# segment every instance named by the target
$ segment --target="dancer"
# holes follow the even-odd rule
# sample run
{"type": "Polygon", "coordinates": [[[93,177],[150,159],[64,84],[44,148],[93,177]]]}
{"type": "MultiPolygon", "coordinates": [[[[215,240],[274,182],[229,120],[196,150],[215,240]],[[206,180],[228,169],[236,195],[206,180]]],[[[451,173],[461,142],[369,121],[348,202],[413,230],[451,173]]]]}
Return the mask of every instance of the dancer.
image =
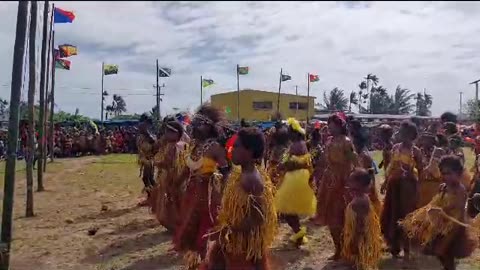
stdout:
{"type": "Polygon", "coordinates": [[[289,146],[289,135],[288,130],[285,126],[277,125],[274,130],[270,137],[271,143],[269,151],[269,155],[267,160],[266,165],[267,172],[272,182],[276,188],[278,187],[280,182],[284,175],[284,171],[279,170],[279,165],[282,161],[285,156],[288,152],[289,146]]]}
{"type": "Polygon", "coordinates": [[[168,230],[173,232],[179,221],[180,206],[182,189],[187,173],[185,162],[185,146],[179,143],[183,133],[183,127],[178,121],[170,121],[164,124],[163,146],[154,157],[154,165],[158,168],[156,185],[152,193],[152,211],[155,215],[158,221],[168,230]]]}
{"type": "Polygon", "coordinates": [[[438,165],[441,157],[445,155],[446,153],[445,149],[439,147],[438,139],[435,135],[428,133],[421,134],[419,139],[417,145],[421,151],[423,160],[423,164],[425,164],[424,175],[423,173],[422,181],[419,182],[419,197],[417,203],[417,208],[423,207],[429,203],[433,197],[438,191],[438,189],[441,183],[441,176],[440,171],[438,165]]]}
{"type": "Polygon", "coordinates": [[[219,137],[219,123],[224,120],[222,114],[218,109],[204,104],[195,115],[191,121],[193,139],[190,153],[187,159],[186,164],[190,171],[190,176],[187,181],[185,195],[182,200],[180,223],[176,230],[174,240],[174,246],[177,251],[186,252],[185,256],[188,269],[196,269],[201,259],[205,257],[207,242],[208,238],[203,236],[212,228],[215,223],[217,214],[217,210],[220,205],[224,179],[228,174],[229,169],[227,164],[225,149],[216,141],[219,137]]]}
{"type": "Polygon", "coordinates": [[[345,190],[345,185],[348,178],[357,163],[357,157],[352,143],[348,137],[344,119],[337,115],[331,115],[327,121],[330,134],[332,135],[327,142],[325,152],[326,166],[320,184],[319,191],[317,195],[319,202],[317,210],[316,224],[327,225],[335,246],[335,254],[329,259],[339,260],[342,248],[342,241],[341,237],[344,223],[344,214],[347,202],[347,198],[345,190]]]}
{"type": "Polygon", "coordinates": [[[322,135],[320,129],[320,124],[318,121],[310,134],[309,139],[307,143],[308,148],[311,156],[314,169],[312,176],[312,180],[311,180],[314,184],[314,189],[317,190],[318,186],[318,181],[321,179],[323,171],[325,167],[325,162],[323,142],[322,135]]]}
{"type": "Polygon", "coordinates": [[[421,152],[413,143],[417,136],[417,130],[416,125],[408,121],[400,123],[399,138],[401,142],[393,146],[392,153],[392,159],[386,172],[386,193],[381,218],[382,232],[392,255],[396,258],[403,248],[405,260],[409,259],[410,244],[408,239],[401,228],[397,223],[409,213],[415,211],[418,198],[418,176],[422,174],[423,169],[421,152]]]}
{"type": "MultiPolygon", "coordinates": [[[[384,124],[379,127],[379,136],[381,141],[382,147],[382,160],[380,164],[379,163],[379,168],[381,169],[383,168],[385,172],[386,171],[390,163],[391,159],[391,151],[393,147],[392,139],[393,135],[393,130],[391,126],[386,124],[384,124]]],[[[384,194],[386,189],[386,184],[385,186],[386,181],[381,186],[381,193],[384,194]]]]}
{"type": "Polygon", "coordinates": [[[288,154],[280,165],[280,169],[286,171],[282,181],[275,195],[275,204],[277,211],[285,220],[294,232],[290,239],[295,245],[300,245],[307,242],[306,231],[306,227],[300,225],[300,215],[312,217],[315,213],[317,204],[314,192],[309,181],[313,169],[310,155],[308,152],[305,140],[305,131],[300,125],[298,121],[293,118],[289,118],[287,122],[291,141],[288,154]]]}
{"type": "Polygon", "coordinates": [[[470,226],[467,222],[466,215],[464,210],[467,197],[467,193],[465,188],[461,183],[461,179],[464,168],[461,159],[456,156],[450,155],[442,158],[440,162],[440,168],[444,184],[441,185],[439,192],[428,205],[419,209],[414,212],[409,214],[401,224],[410,237],[422,244],[424,253],[437,257],[443,265],[444,270],[456,270],[455,259],[468,257],[478,245],[478,240],[476,235],[472,231],[470,226]]]}
{"type": "Polygon", "coordinates": [[[139,130],[137,140],[138,157],[137,161],[140,166],[140,176],[142,178],[144,185],[144,190],[147,194],[147,198],[143,201],[139,203],[139,206],[145,206],[149,205],[149,201],[151,196],[151,189],[155,186],[154,174],[153,159],[155,155],[156,151],[154,146],[155,142],[155,137],[150,134],[149,130],[152,125],[152,119],[145,114],[143,114],[140,118],[139,130]]]}
{"type": "Polygon", "coordinates": [[[347,205],[345,213],[345,223],[343,231],[342,257],[352,264],[358,270],[369,270],[376,269],[381,255],[382,241],[382,237],[379,218],[377,214],[374,206],[369,196],[371,190],[372,180],[371,173],[364,169],[357,168],[353,171],[348,180],[347,184],[348,192],[352,197],[352,201],[347,205]]]}
{"type": "Polygon", "coordinates": [[[232,162],[241,167],[232,171],[227,182],[218,219],[218,224],[215,229],[215,241],[209,250],[209,254],[202,269],[221,270],[233,270],[240,269],[244,270],[269,269],[268,260],[268,250],[274,239],[276,231],[277,219],[272,192],[273,186],[264,170],[254,164],[259,159],[263,156],[265,145],[263,133],[256,128],[243,128],[238,133],[232,155],[232,162]]]}
{"type": "Polygon", "coordinates": [[[370,199],[373,205],[377,215],[380,216],[382,206],[379,197],[376,185],[375,177],[376,171],[374,166],[374,162],[367,149],[368,136],[358,120],[352,120],[349,124],[350,137],[351,137],[356,152],[358,156],[358,166],[367,170],[370,174],[372,179],[371,180],[372,184],[370,186],[371,189],[369,193],[370,199]]]}

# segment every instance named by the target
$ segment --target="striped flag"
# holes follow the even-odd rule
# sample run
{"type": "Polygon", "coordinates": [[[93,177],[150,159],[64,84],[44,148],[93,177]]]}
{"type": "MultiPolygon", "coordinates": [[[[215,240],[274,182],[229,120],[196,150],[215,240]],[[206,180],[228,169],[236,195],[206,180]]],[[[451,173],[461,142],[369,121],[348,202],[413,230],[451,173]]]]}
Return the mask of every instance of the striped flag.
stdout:
{"type": "Polygon", "coordinates": [[[55,68],[67,70],[70,70],[71,64],[72,63],[68,60],[62,59],[55,59],[55,68]]]}
{"type": "Polygon", "coordinates": [[[172,72],[173,71],[169,68],[163,67],[159,67],[158,73],[159,75],[159,77],[170,77],[172,72]]]}
{"type": "Polygon", "coordinates": [[[118,74],[118,65],[106,64],[104,66],[104,75],[107,75],[118,74]]]}

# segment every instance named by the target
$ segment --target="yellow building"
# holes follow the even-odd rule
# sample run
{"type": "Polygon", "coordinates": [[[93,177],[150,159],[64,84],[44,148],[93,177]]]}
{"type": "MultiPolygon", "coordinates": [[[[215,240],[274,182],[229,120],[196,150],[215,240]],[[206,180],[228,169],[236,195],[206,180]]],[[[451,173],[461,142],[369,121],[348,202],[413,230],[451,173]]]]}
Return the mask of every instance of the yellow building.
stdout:
{"type": "MultiPolygon", "coordinates": [[[[248,121],[269,121],[273,115],[277,112],[278,92],[261,91],[259,90],[246,89],[239,92],[240,110],[240,119],[244,119],[248,121]]],[[[315,97],[310,97],[291,94],[282,94],[280,96],[280,112],[283,118],[294,117],[300,120],[306,120],[307,116],[307,106],[309,113],[309,118],[314,117],[314,103],[315,97]]],[[[238,92],[236,91],[229,92],[213,95],[211,97],[211,104],[216,107],[225,110],[228,120],[236,121],[238,117],[238,111],[237,100],[238,92]]]]}

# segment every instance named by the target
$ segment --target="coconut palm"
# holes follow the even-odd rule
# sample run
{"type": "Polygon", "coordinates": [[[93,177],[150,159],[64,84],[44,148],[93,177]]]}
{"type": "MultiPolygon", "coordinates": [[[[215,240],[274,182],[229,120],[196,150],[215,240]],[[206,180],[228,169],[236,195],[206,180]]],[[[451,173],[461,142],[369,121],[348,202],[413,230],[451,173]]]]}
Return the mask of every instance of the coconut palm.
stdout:
{"type": "Polygon", "coordinates": [[[379,87],[372,87],[370,98],[370,113],[375,114],[383,114],[390,113],[390,110],[392,106],[392,97],[388,95],[387,90],[387,89],[382,86],[377,86],[379,87]]]}
{"type": "Polygon", "coordinates": [[[336,87],[330,91],[328,95],[328,97],[326,92],[324,92],[324,108],[330,111],[345,111],[348,107],[349,99],[344,95],[344,91],[336,87]]]}
{"type": "Polygon", "coordinates": [[[407,114],[411,113],[415,106],[411,102],[411,101],[415,96],[415,94],[410,93],[410,89],[403,88],[402,89],[400,85],[398,85],[392,98],[391,114],[398,114],[400,115],[407,114]]]}
{"type": "Polygon", "coordinates": [[[358,96],[357,98],[357,93],[353,91],[350,93],[349,102],[349,111],[350,113],[352,108],[352,104],[354,105],[358,105],[359,101],[358,96]]]}

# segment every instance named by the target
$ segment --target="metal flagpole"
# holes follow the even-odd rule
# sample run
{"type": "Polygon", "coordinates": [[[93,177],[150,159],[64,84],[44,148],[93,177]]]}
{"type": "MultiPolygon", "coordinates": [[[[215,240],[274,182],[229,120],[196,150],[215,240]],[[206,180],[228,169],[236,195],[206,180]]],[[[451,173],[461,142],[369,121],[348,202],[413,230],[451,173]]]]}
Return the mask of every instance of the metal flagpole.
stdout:
{"type": "Polygon", "coordinates": [[[239,66],[237,63],[237,70],[236,68],[237,72],[237,120],[239,124],[240,122],[240,95],[239,78],[239,66]]]}
{"type": "Polygon", "coordinates": [[[298,87],[296,84],[295,88],[296,102],[296,104],[295,117],[298,118],[297,113],[298,115],[298,106],[299,108],[298,99],[298,87]]]}
{"type": "Polygon", "coordinates": [[[281,67],[279,82],[278,96],[277,99],[277,112],[279,115],[280,111],[280,100],[281,90],[282,74],[283,69],[281,67]]]}
{"type": "Polygon", "coordinates": [[[307,124],[308,126],[309,119],[309,115],[310,95],[309,97],[310,89],[310,73],[308,73],[307,76],[307,109],[306,118],[307,124]]]}
{"type": "Polygon", "coordinates": [[[203,102],[203,78],[204,77],[200,76],[200,106],[202,106],[203,102]]]}

